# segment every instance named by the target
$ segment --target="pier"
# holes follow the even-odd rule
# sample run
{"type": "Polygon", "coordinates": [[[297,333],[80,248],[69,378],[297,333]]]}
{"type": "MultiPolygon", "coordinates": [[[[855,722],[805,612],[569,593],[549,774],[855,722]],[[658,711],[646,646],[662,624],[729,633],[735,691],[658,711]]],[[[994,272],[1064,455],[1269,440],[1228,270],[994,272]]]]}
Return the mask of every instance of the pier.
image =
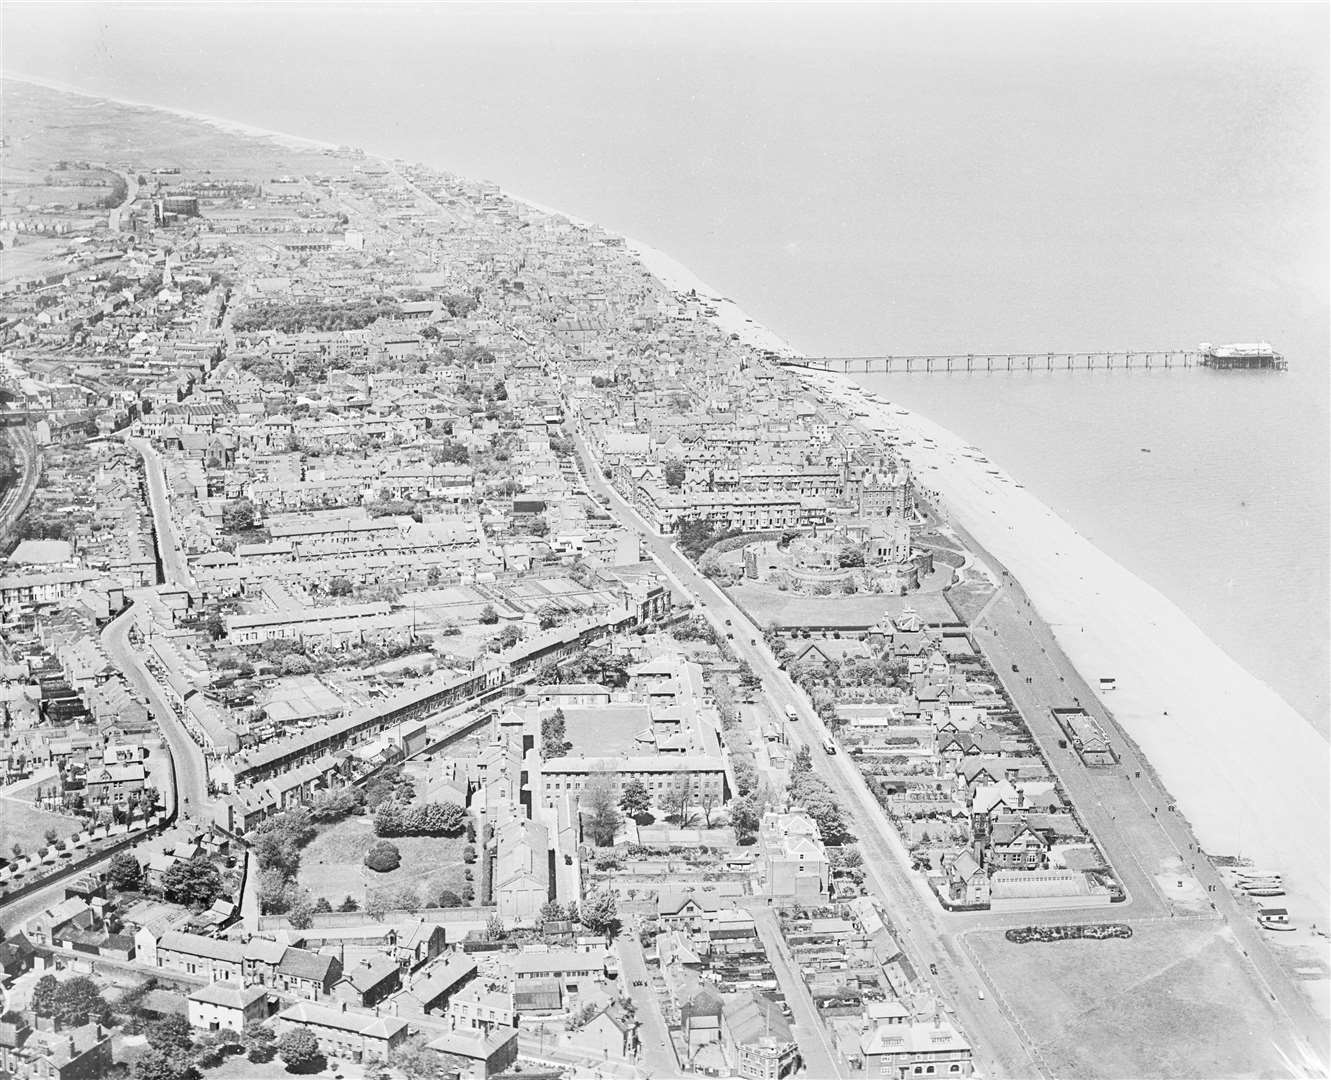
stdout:
{"type": "Polygon", "coordinates": [[[847,373],[944,373],[1126,370],[1131,369],[1166,369],[1199,367],[1285,370],[1286,364],[1282,354],[1273,352],[1266,356],[1235,358],[1218,356],[1212,350],[1182,349],[1120,351],[851,356],[773,357],[781,365],[847,373]]]}

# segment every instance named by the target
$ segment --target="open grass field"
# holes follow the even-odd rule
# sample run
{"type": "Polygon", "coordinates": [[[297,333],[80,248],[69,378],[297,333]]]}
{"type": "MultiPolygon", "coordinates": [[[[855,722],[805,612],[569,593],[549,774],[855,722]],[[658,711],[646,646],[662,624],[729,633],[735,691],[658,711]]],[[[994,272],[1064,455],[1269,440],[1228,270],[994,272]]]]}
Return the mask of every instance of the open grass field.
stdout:
{"type": "Polygon", "coordinates": [[[81,830],[82,822],[74,817],[36,809],[30,804],[8,797],[0,799],[0,852],[8,859],[12,845],[19,843],[27,853],[45,844],[44,835],[48,829],[53,829],[63,838],[81,830]]]}
{"type": "Polygon", "coordinates": [[[369,816],[354,816],[323,829],[302,852],[299,880],[315,898],[326,897],[335,907],[349,894],[363,906],[371,893],[383,890],[397,891],[407,886],[413,886],[422,900],[436,900],[442,890],[449,889],[460,894],[464,883],[462,852],[466,838],[404,837],[392,838],[403,858],[398,869],[380,874],[363,866],[364,854],[376,841],[369,816]]]}
{"type": "Polygon", "coordinates": [[[1179,921],[1139,925],[1129,940],[1012,944],[997,930],[972,933],[966,938],[1003,1003],[1018,1019],[1054,1075],[1122,1080],[1161,1077],[1231,1078],[1289,1075],[1282,1063],[1283,1035],[1264,995],[1255,987],[1231,938],[1219,923],[1179,921]]]}
{"type": "Polygon", "coordinates": [[[945,593],[946,599],[959,620],[969,626],[996,591],[987,581],[973,579],[952,586],[945,593]]]}

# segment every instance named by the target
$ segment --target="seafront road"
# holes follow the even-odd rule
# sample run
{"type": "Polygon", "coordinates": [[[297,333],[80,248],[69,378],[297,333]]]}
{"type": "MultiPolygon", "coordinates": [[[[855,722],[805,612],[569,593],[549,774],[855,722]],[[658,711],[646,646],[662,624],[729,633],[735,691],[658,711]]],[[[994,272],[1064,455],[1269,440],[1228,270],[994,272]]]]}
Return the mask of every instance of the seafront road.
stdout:
{"type": "MultiPolygon", "coordinates": [[[[1072,801],[1127,889],[1128,901],[1106,907],[963,913],[944,913],[911,863],[897,833],[846,755],[826,755],[820,747],[827,730],[765,646],[761,631],[665,537],[655,534],[637,512],[605,479],[579,428],[573,436],[589,486],[609,500],[620,519],[638,529],[649,552],[681,591],[693,600],[721,633],[732,633],[731,647],[761,678],[778,718],[789,703],[800,721],[787,725],[793,744],[810,746],[815,771],[829,783],[852,819],[865,859],[867,880],[899,931],[900,945],[916,971],[931,984],[975,1044],[977,1069],[990,1076],[1033,1076],[1049,1073],[1039,1059],[1038,1034],[1018,1030],[973,961],[962,936],[970,932],[1036,924],[1187,917],[1188,911],[1173,912],[1153,878],[1163,869],[1139,860],[1143,851],[1176,853],[1204,886],[1220,881],[1204,858],[1196,855],[1196,840],[1136,753],[1122,741],[1127,757],[1112,777],[1097,778],[1074,755],[1057,747],[1059,732],[1048,709],[1051,704],[1095,701],[1038,617],[1018,612],[1019,599],[999,597],[986,611],[979,642],[1001,676],[1016,661],[1022,677],[1004,681],[1072,801]],[[923,975],[935,963],[941,975],[923,975]]],[[[1291,1060],[1306,1059],[1308,1047],[1318,1060],[1326,1060],[1325,1031],[1303,996],[1274,961],[1250,915],[1242,912],[1222,886],[1209,895],[1217,908],[1192,917],[1225,920],[1247,957],[1258,983],[1303,1040],[1290,1039],[1291,1060]]],[[[1015,585],[989,560],[997,578],[1015,596],[1015,585]]],[[[983,550],[963,536],[972,551],[983,558],[983,550]]]]}
{"type": "Polygon", "coordinates": [[[962,541],[982,560],[1001,585],[971,629],[1049,759],[1055,765],[1064,789],[1131,895],[1127,918],[1187,916],[1160,894],[1154,875],[1163,873],[1159,863],[1165,855],[1179,860],[1182,872],[1197,880],[1208,902],[1207,915],[1225,924],[1264,994],[1307,1044],[1291,1047],[1294,1061],[1307,1059],[1309,1050],[1319,1063],[1327,1062],[1331,1047],[1327,1026],[1269,949],[1251,911],[1245,909],[1207,857],[1152,768],[1070,662],[1018,583],[964,531],[953,525],[962,541]],[[1121,760],[1113,768],[1086,768],[1072,750],[1057,747],[1062,734],[1050,711],[1050,707],[1082,707],[1108,732],[1121,760]]]}

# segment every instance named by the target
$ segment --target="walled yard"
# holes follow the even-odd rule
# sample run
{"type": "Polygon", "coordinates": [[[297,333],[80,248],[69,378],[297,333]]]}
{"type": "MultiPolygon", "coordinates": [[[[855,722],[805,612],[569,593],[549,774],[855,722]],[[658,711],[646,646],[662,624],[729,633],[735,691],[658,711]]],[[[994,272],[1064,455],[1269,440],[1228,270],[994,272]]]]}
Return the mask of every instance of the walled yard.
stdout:
{"type": "MultiPolygon", "coordinates": [[[[465,837],[396,837],[391,839],[401,852],[401,863],[397,869],[381,874],[364,866],[364,855],[375,842],[372,818],[368,816],[353,816],[321,830],[302,852],[299,881],[315,898],[324,897],[335,907],[349,894],[363,907],[372,893],[382,891],[397,893],[407,887],[415,888],[421,903],[437,903],[440,892],[446,889],[461,894],[465,883],[462,852],[467,842],[465,837]]],[[[479,881],[477,864],[471,866],[479,881]]]]}
{"type": "Polygon", "coordinates": [[[744,583],[726,590],[732,599],[761,627],[776,625],[786,628],[818,627],[863,629],[876,623],[884,614],[895,615],[907,607],[913,608],[927,624],[951,624],[958,621],[951,606],[938,593],[926,594],[914,593],[905,597],[882,594],[817,596],[803,596],[764,584],[744,583]]]}

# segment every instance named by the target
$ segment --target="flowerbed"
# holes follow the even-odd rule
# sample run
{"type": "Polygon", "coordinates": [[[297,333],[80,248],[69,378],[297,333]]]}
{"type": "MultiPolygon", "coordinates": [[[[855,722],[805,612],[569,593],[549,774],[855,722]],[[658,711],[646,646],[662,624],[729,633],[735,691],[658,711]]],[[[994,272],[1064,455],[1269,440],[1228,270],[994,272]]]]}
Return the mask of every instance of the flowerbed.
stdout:
{"type": "Polygon", "coordinates": [[[1111,924],[1079,924],[1044,926],[1033,926],[1009,929],[1004,933],[1008,941],[1018,944],[1084,939],[1100,940],[1115,939],[1126,939],[1132,937],[1132,928],[1124,924],[1109,923],[1111,924]]]}

